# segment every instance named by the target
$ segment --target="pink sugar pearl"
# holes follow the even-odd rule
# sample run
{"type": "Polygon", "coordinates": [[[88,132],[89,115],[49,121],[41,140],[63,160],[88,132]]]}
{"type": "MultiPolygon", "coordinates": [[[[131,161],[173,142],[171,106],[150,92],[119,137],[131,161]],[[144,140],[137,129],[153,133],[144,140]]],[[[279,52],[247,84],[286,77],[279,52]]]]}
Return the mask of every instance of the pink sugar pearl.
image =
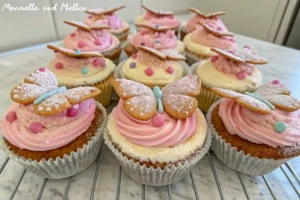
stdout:
{"type": "Polygon", "coordinates": [[[76,117],[78,114],[78,109],[76,109],[72,107],[68,109],[67,112],[67,116],[70,117],[76,117]]]}
{"type": "Polygon", "coordinates": [[[142,35],[145,35],[149,32],[147,30],[143,30],[139,33],[142,35]]]}
{"type": "Polygon", "coordinates": [[[88,16],[89,19],[92,19],[92,16],[88,16]]]}
{"type": "Polygon", "coordinates": [[[245,79],[247,75],[246,72],[242,71],[240,71],[240,72],[236,74],[237,78],[240,80],[244,80],[245,79]]]}
{"type": "Polygon", "coordinates": [[[103,59],[99,58],[97,58],[93,60],[93,64],[95,67],[100,66],[103,64],[103,59]]]}
{"type": "Polygon", "coordinates": [[[101,45],[101,40],[100,39],[96,39],[95,42],[96,45],[101,45]]]}
{"type": "Polygon", "coordinates": [[[13,111],[9,112],[6,116],[6,120],[11,123],[17,119],[17,116],[15,111],[13,111]]]}
{"type": "Polygon", "coordinates": [[[43,125],[41,123],[37,122],[32,122],[29,126],[29,131],[36,134],[42,131],[43,127],[43,125]]]}
{"type": "Polygon", "coordinates": [[[173,74],[174,72],[174,70],[170,65],[166,70],[169,74],[173,74]]]}
{"type": "Polygon", "coordinates": [[[165,123],[165,121],[162,115],[158,114],[156,114],[152,119],[152,123],[154,127],[160,127],[164,125],[165,123]]]}
{"type": "Polygon", "coordinates": [[[218,60],[218,56],[212,56],[211,58],[211,62],[214,62],[218,60]]]}
{"type": "Polygon", "coordinates": [[[71,33],[70,35],[71,37],[75,37],[76,34],[75,33],[71,33]]]}
{"type": "Polygon", "coordinates": [[[157,32],[155,32],[154,36],[155,38],[159,38],[159,33],[157,32]]]}
{"type": "Polygon", "coordinates": [[[154,73],[153,69],[150,67],[149,67],[145,70],[145,74],[148,76],[152,76],[154,73]]]}
{"type": "Polygon", "coordinates": [[[56,69],[62,69],[63,68],[63,64],[59,62],[58,61],[55,65],[56,69]]]}
{"type": "Polygon", "coordinates": [[[39,69],[40,72],[45,72],[46,70],[46,68],[42,67],[40,68],[39,69]]]}
{"type": "Polygon", "coordinates": [[[78,43],[78,47],[81,48],[82,48],[87,44],[83,41],[79,41],[78,43]]]}
{"type": "Polygon", "coordinates": [[[137,58],[137,54],[132,54],[132,58],[135,59],[137,58]]]}

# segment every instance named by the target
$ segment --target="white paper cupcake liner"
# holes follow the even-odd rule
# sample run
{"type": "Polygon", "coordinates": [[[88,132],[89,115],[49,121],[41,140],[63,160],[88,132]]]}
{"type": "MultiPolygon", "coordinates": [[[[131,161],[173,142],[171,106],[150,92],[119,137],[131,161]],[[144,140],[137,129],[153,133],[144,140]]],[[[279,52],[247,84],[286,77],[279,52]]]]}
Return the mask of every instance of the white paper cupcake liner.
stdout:
{"type": "Polygon", "coordinates": [[[31,172],[39,176],[50,179],[60,179],[72,176],[81,172],[86,169],[94,162],[98,155],[103,139],[102,134],[106,125],[107,115],[105,108],[101,104],[96,102],[97,104],[97,108],[101,110],[103,114],[103,120],[101,124],[97,130],[94,136],[89,140],[87,144],[83,145],[83,147],[79,149],[78,148],[76,152],[72,151],[70,155],[66,155],[62,158],[50,159],[46,161],[45,159],[39,161],[24,158],[19,156],[12,152],[6,144],[3,139],[0,139],[0,148],[2,148],[7,155],[9,157],[14,160],[20,164],[26,169],[31,172]]]}
{"type": "MultiPolygon", "coordinates": [[[[115,70],[114,75],[116,79],[120,79],[121,78],[126,79],[126,78],[123,73],[122,70],[123,66],[127,60],[126,58],[125,60],[121,61],[118,66],[117,66],[115,70]]],[[[188,64],[182,61],[179,61],[179,63],[183,66],[184,70],[183,73],[183,77],[186,76],[190,75],[191,74],[190,67],[187,65],[188,64]]]]}
{"type": "Polygon", "coordinates": [[[211,148],[219,159],[226,165],[232,169],[247,175],[254,176],[259,176],[267,174],[271,172],[287,161],[292,158],[280,159],[277,160],[273,159],[265,159],[267,158],[262,159],[255,157],[253,157],[249,154],[245,155],[245,151],[238,151],[236,147],[232,147],[230,143],[226,143],[226,141],[220,136],[218,134],[212,123],[211,118],[212,112],[219,103],[220,105],[221,99],[213,104],[209,110],[206,115],[208,125],[211,131],[212,135],[212,144],[211,148]]]}
{"type": "Polygon", "coordinates": [[[179,32],[179,37],[182,42],[183,40],[186,34],[187,36],[188,33],[186,29],[186,26],[184,25],[180,27],[179,32]]]}
{"type": "Polygon", "coordinates": [[[210,57],[204,56],[203,57],[192,53],[186,50],[185,52],[187,60],[186,61],[190,66],[198,62],[200,62],[204,60],[206,60],[210,57]]]}
{"type": "Polygon", "coordinates": [[[161,186],[171,184],[179,181],[186,176],[191,169],[209,150],[211,144],[211,140],[212,136],[208,128],[208,130],[206,138],[202,148],[196,151],[195,154],[186,160],[175,164],[171,164],[167,166],[163,169],[159,168],[147,167],[144,163],[142,166],[140,162],[135,162],[122,154],[119,150],[115,148],[110,139],[108,133],[107,128],[104,133],[104,141],[114,154],[126,173],[134,180],[142,184],[150,185],[155,186],[161,186]]]}

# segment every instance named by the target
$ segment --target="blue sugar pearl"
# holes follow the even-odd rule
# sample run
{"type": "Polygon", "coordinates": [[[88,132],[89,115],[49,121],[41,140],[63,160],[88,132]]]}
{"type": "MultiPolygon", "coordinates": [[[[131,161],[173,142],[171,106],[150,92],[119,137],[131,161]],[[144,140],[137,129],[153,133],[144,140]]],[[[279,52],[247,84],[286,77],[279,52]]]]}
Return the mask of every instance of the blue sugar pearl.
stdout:
{"type": "Polygon", "coordinates": [[[155,25],[156,28],[159,28],[159,25],[155,25]]]}
{"type": "Polygon", "coordinates": [[[155,43],[160,43],[160,41],[159,40],[155,40],[155,43]]]}
{"type": "Polygon", "coordinates": [[[130,64],[130,68],[135,68],[136,67],[136,63],[135,62],[131,62],[130,64]]]}
{"type": "Polygon", "coordinates": [[[82,68],[81,71],[82,74],[87,74],[88,73],[88,69],[86,68],[82,68]]]}
{"type": "Polygon", "coordinates": [[[75,54],[81,54],[81,51],[77,49],[76,51],[75,49],[75,54]]]}
{"type": "Polygon", "coordinates": [[[281,133],[285,132],[286,128],[286,124],[284,122],[278,121],[274,124],[274,128],[276,132],[281,133]]]}

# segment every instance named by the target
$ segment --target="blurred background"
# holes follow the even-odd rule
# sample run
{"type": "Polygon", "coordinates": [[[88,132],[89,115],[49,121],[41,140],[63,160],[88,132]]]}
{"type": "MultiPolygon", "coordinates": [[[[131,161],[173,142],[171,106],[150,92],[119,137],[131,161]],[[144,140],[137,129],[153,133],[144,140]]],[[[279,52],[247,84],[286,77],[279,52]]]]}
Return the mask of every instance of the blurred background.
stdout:
{"type": "Polygon", "coordinates": [[[296,0],[228,0],[224,1],[218,0],[123,0],[21,0],[0,0],[0,22],[1,26],[0,39],[0,52],[4,52],[34,45],[60,40],[67,34],[73,30],[73,28],[64,24],[62,20],[69,20],[84,21],[88,16],[82,11],[71,11],[59,10],[61,4],[69,4],[70,6],[78,3],[79,6],[88,8],[109,8],[121,5],[126,5],[126,8],[118,12],[118,15],[124,20],[131,22],[139,15],[144,12],[141,8],[142,4],[153,8],[170,10],[174,11],[176,15],[185,16],[184,19],[190,18],[186,15],[190,13],[186,10],[190,7],[194,7],[205,13],[217,11],[226,11],[227,14],[222,18],[231,32],[290,47],[300,49],[300,14],[299,7],[300,1],[296,0]],[[10,4],[13,6],[27,6],[32,3],[41,8],[45,6],[50,7],[58,3],[58,11],[43,11],[42,9],[38,11],[10,11],[2,8],[6,4],[10,4]]]}

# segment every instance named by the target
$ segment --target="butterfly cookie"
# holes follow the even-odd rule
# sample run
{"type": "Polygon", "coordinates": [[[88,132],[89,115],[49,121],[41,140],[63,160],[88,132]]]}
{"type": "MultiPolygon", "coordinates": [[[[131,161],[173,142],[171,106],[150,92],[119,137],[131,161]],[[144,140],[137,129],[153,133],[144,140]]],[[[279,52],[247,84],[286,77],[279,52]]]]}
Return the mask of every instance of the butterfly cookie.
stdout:
{"type": "Polygon", "coordinates": [[[214,35],[218,37],[233,37],[234,35],[232,33],[228,32],[226,32],[215,29],[208,25],[204,23],[200,22],[197,23],[200,24],[205,30],[214,35]]]}
{"type": "Polygon", "coordinates": [[[149,47],[143,46],[138,46],[137,48],[141,50],[145,51],[164,60],[168,59],[169,60],[186,60],[186,57],[185,57],[177,52],[177,51],[171,49],[159,50],[154,49],[149,47]]]}
{"type": "Polygon", "coordinates": [[[58,88],[58,83],[56,78],[54,74],[49,70],[45,68],[40,68],[28,76],[24,79],[24,83],[17,85],[11,92],[11,99],[16,102],[25,105],[33,103],[35,112],[40,115],[46,116],[50,116],[55,115],[67,109],[73,105],[77,104],[87,99],[92,98],[100,94],[100,90],[96,88],[92,87],[81,87],[70,89],[68,89],[64,86],[58,88]]]}
{"type": "Polygon", "coordinates": [[[189,12],[190,11],[196,14],[197,15],[201,16],[203,18],[208,19],[220,16],[227,14],[226,13],[222,11],[218,12],[211,13],[205,14],[204,14],[198,10],[193,8],[189,8],[189,12]]]}
{"type": "Polygon", "coordinates": [[[108,28],[110,28],[107,24],[95,23],[94,23],[90,26],[88,26],[88,25],[81,22],[71,21],[64,21],[64,23],[80,29],[85,31],[90,32],[94,30],[110,29],[108,28]]]}
{"type": "Polygon", "coordinates": [[[155,87],[152,89],[144,85],[130,80],[122,79],[118,79],[113,81],[113,86],[120,98],[124,100],[124,108],[127,113],[134,118],[141,120],[150,120],[157,112],[161,113],[166,112],[171,116],[178,119],[185,119],[193,114],[196,109],[197,109],[198,105],[197,99],[194,97],[200,94],[201,83],[200,79],[196,76],[192,75],[180,79],[166,86],[162,89],[155,87]]]}
{"type": "Polygon", "coordinates": [[[74,50],[66,48],[54,46],[52,45],[47,45],[47,49],[48,48],[55,51],[53,52],[58,52],[66,56],[70,57],[85,58],[94,57],[103,58],[103,55],[97,52],[82,52],[79,50],[74,50]]]}
{"type": "Polygon", "coordinates": [[[123,5],[115,8],[107,9],[89,9],[85,11],[87,13],[93,15],[106,15],[111,14],[122,9],[126,7],[127,6],[123,5]]]}
{"type": "Polygon", "coordinates": [[[274,84],[265,84],[257,89],[254,93],[247,93],[243,94],[229,90],[220,88],[211,88],[211,91],[218,95],[222,97],[231,99],[235,100],[235,102],[244,107],[255,112],[263,114],[268,114],[276,108],[285,111],[292,112],[300,109],[300,101],[290,96],[290,91],[283,86],[274,84]]]}
{"type": "Polygon", "coordinates": [[[141,6],[147,11],[153,14],[160,15],[160,16],[164,16],[173,15],[174,13],[170,11],[165,11],[153,9],[147,7],[143,5],[141,6]]]}

